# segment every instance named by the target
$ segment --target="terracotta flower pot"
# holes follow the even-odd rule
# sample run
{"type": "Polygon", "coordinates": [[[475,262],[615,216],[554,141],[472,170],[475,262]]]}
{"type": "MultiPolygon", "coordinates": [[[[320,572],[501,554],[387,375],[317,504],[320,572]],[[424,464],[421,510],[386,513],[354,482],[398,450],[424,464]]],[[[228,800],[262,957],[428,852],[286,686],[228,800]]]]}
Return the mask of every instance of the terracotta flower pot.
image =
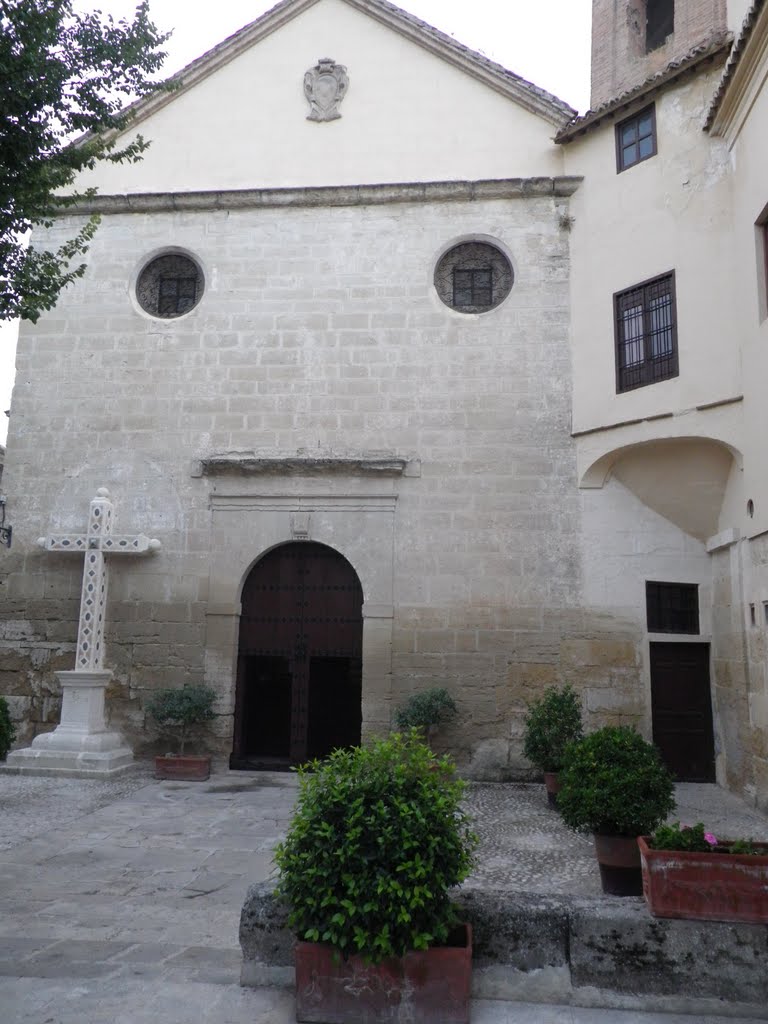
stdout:
{"type": "Polygon", "coordinates": [[[595,850],[599,866],[603,891],[607,894],[621,896],[641,896],[643,892],[642,874],[639,849],[636,837],[605,835],[594,834],[595,850]]]}
{"type": "Polygon", "coordinates": [[[366,964],[358,955],[335,964],[332,947],[326,944],[298,942],[295,948],[296,994],[296,1020],[300,1022],[323,1022],[327,1024],[378,1024],[411,1020],[423,1024],[468,1024],[469,1018],[472,945],[471,925],[462,925],[456,940],[461,944],[408,952],[403,958],[390,958],[377,965],[366,964]]]}
{"type": "Polygon", "coordinates": [[[164,755],[155,757],[155,778],[160,779],[182,781],[205,781],[210,777],[211,756],[179,755],[164,755]]]}
{"type": "MultiPolygon", "coordinates": [[[[658,917],[768,924],[768,843],[754,843],[761,853],[757,855],[728,854],[721,852],[689,852],[650,849],[644,836],[637,841],[642,864],[643,892],[651,914],[658,917]]],[[[728,840],[722,840],[720,845],[727,845],[728,840]]]]}
{"type": "Polygon", "coordinates": [[[557,809],[557,794],[560,789],[559,777],[557,772],[543,772],[547,795],[548,805],[553,808],[557,809]]]}

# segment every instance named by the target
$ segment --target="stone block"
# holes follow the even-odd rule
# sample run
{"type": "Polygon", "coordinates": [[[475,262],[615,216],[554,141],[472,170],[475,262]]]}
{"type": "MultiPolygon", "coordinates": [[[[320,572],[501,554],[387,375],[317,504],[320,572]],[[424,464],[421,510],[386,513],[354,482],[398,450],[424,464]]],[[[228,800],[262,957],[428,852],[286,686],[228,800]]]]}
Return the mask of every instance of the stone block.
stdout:
{"type": "Polygon", "coordinates": [[[7,703],[11,720],[16,723],[25,721],[30,711],[33,699],[29,696],[24,696],[4,694],[5,699],[7,703]]]}
{"type": "Polygon", "coordinates": [[[573,987],[591,987],[635,995],[674,996],[687,994],[734,1002],[765,1004],[768,999],[768,973],[762,969],[765,956],[766,928],[761,926],[685,921],[651,918],[643,900],[625,899],[594,902],[573,909],[570,916],[570,958],[573,987]]]}
{"type": "Polygon", "coordinates": [[[481,781],[498,781],[507,778],[509,766],[509,745],[506,739],[486,739],[474,745],[471,753],[470,768],[471,778],[481,781]]]}

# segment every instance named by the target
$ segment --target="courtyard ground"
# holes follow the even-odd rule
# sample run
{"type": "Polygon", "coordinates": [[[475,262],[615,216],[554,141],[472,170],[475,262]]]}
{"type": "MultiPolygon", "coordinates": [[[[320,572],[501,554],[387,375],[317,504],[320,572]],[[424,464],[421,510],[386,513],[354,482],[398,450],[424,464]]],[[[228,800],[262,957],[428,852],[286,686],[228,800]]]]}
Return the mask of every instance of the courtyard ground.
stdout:
{"type": "MultiPolygon", "coordinates": [[[[238,917],[248,884],[270,877],[273,848],[289,824],[297,783],[291,774],[230,772],[221,766],[207,783],[155,782],[146,763],[130,774],[108,782],[0,774],[0,1021],[4,1024],[196,1024],[204,1021],[219,1024],[285,1024],[294,1020],[292,993],[239,988],[238,917]]],[[[595,895],[600,888],[590,839],[573,836],[547,807],[543,786],[474,784],[467,799],[482,840],[473,885],[520,891],[595,895]]],[[[476,1000],[473,1006],[473,1024],[692,1024],[694,1017],[476,1000]]],[[[768,840],[768,819],[716,786],[678,786],[678,816],[685,822],[704,821],[711,831],[768,840]]]]}

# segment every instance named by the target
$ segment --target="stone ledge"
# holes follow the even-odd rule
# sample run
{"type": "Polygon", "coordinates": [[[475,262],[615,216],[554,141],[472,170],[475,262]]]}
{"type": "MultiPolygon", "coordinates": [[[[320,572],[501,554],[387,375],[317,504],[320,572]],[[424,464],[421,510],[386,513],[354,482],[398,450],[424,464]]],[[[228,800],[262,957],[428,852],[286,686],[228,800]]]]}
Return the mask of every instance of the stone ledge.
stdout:
{"type": "MultiPolygon", "coordinates": [[[[768,947],[768,926],[668,920],[651,917],[642,899],[582,899],[515,892],[463,889],[456,898],[464,917],[474,926],[473,997],[481,999],[500,999],[686,1013],[763,1018],[768,996],[768,974],[763,968],[768,947]]],[[[240,985],[290,987],[293,982],[293,937],[286,927],[287,911],[275,898],[273,881],[250,886],[241,915],[240,942],[243,952],[240,985]]]]}
{"type": "Polygon", "coordinates": [[[309,476],[335,474],[376,476],[402,476],[408,464],[408,459],[395,456],[377,456],[343,457],[327,456],[263,457],[247,452],[215,454],[198,460],[193,467],[192,476],[207,476],[219,474],[299,476],[309,476]]]}
{"type": "Polygon", "coordinates": [[[98,195],[61,208],[61,215],[143,213],[261,208],[358,206],[397,203],[443,202],[552,197],[570,197],[580,185],[582,178],[574,176],[494,179],[474,181],[449,181],[261,189],[98,195]]]}

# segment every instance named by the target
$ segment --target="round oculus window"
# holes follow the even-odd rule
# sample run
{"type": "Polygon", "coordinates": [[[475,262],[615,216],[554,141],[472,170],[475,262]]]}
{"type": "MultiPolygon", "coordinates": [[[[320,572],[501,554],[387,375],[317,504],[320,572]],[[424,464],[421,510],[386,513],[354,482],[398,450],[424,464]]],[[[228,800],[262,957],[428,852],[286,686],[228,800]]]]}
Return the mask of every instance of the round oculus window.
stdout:
{"type": "Polygon", "coordinates": [[[169,319],[184,315],[195,307],[202,296],[204,284],[202,272],[196,262],[188,256],[177,253],[171,253],[154,258],[142,271],[137,281],[136,293],[139,304],[144,311],[155,317],[169,319]]]}
{"type": "Polygon", "coordinates": [[[458,244],[443,254],[435,270],[434,282],[437,293],[444,304],[461,313],[474,314],[486,312],[498,306],[510,293],[514,279],[513,269],[505,254],[497,247],[487,242],[473,241],[458,244]]]}

